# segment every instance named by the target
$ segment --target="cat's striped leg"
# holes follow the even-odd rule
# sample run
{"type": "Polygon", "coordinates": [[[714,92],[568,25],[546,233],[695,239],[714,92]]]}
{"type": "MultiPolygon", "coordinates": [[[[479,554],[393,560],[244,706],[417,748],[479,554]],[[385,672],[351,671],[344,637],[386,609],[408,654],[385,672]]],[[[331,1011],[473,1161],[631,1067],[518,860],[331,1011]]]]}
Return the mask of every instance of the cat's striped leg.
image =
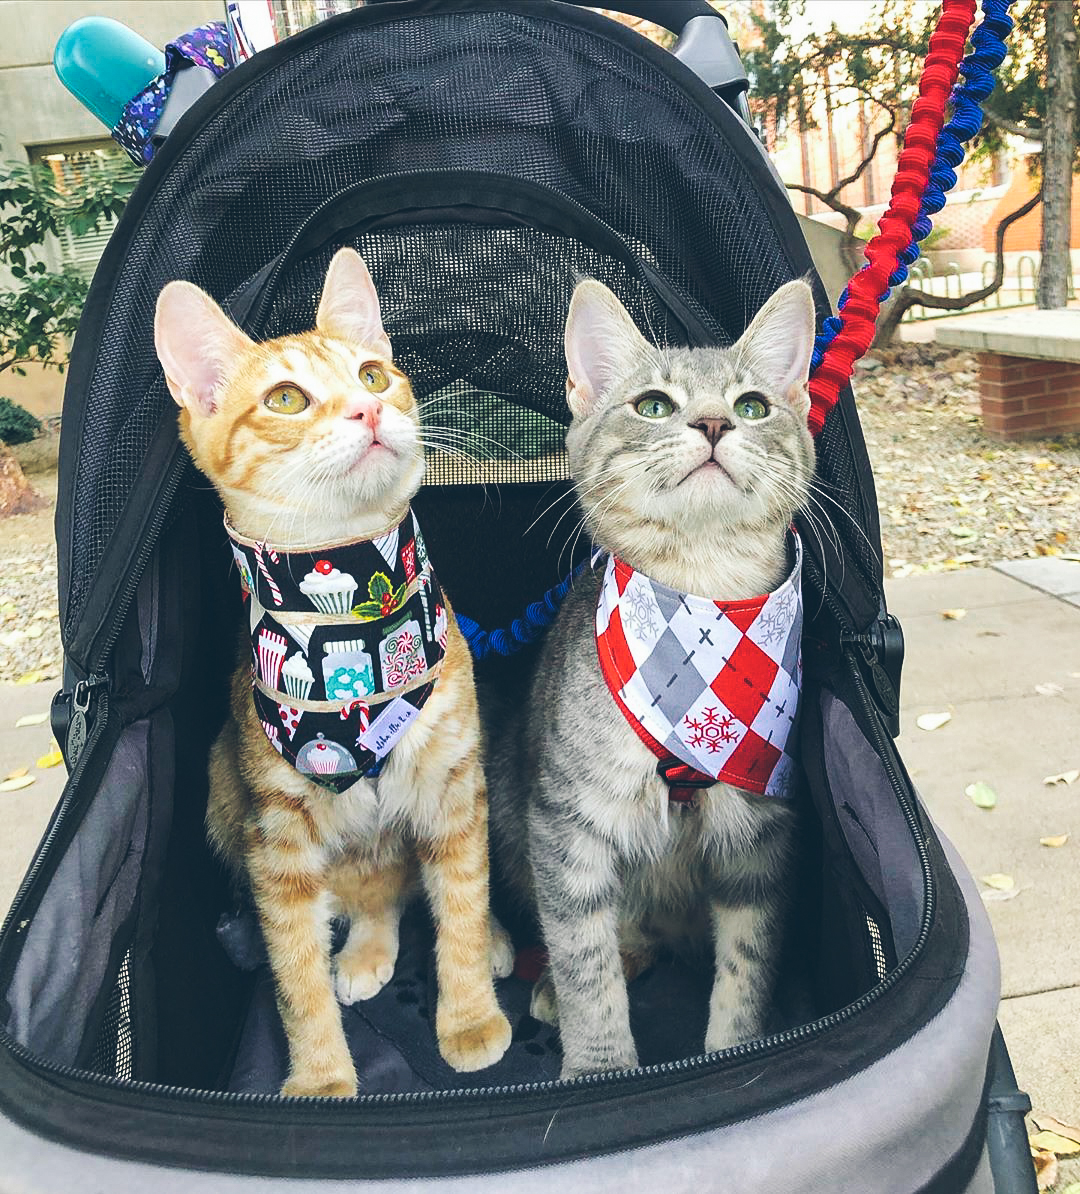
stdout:
{"type": "Polygon", "coordinates": [[[247,868],[276,986],[278,1004],[289,1047],[290,1069],[281,1094],[292,1095],[352,1097],[358,1088],[355,1071],[346,1042],[331,973],[330,948],[331,895],[325,883],[322,853],[317,844],[317,831],[302,800],[275,794],[261,796],[247,840],[247,868]]]}
{"type": "Polygon", "coordinates": [[[469,810],[444,836],[418,843],[422,875],[436,926],[436,956],[438,987],[436,1032],[443,1059],[459,1071],[473,1071],[496,1063],[509,1047],[511,1032],[509,1022],[499,1006],[492,978],[491,919],[489,909],[486,792],[478,757],[475,753],[460,762],[447,776],[444,803],[469,810]],[[472,799],[463,798],[461,788],[472,792],[472,799]]]}
{"type": "Polygon", "coordinates": [[[723,899],[713,899],[711,910],[716,966],[704,1047],[707,1052],[721,1050],[758,1037],[762,1034],[772,988],[777,943],[775,910],[764,900],[734,903],[723,899]]]}
{"type": "Polygon", "coordinates": [[[399,924],[406,887],[410,876],[410,861],[401,848],[388,844],[378,852],[378,862],[349,855],[335,866],[329,877],[329,883],[350,922],[347,940],[333,960],[335,988],[339,1001],[347,1005],[373,997],[392,977],[399,949],[399,924]]]}
{"type": "MultiPolygon", "coordinates": [[[[629,1022],[629,1005],[619,946],[619,888],[614,847],[587,827],[542,805],[530,815],[530,855],[535,882],[537,906],[549,959],[563,1054],[562,1077],[567,1078],[590,1072],[636,1067],[637,1056],[629,1022]]],[[[555,1018],[556,1007],[547,1008],[548,996],[543,1007],[535,1008],[549,1021],[555,1018]]]]}

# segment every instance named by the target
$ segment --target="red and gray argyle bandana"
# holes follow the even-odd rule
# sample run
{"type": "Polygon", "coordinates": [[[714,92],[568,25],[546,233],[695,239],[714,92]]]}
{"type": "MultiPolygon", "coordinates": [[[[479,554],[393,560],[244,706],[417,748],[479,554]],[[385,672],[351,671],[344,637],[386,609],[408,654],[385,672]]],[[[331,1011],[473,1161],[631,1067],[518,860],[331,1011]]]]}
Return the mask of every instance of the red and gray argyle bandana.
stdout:
{"type": "Polygon", "coordinates": [[[791,574],[774,593],[742,601],[724,602],[680,593],[642,575],[620,560],[609,556],[596,612],[596,637],[599,662],[606,682],[623,714],[654,753],[672,756],[705,775],[757,794],[783,798],[793,796],[795,734],[801,678],[801,543],[793,531],[795,562],[791,574]]]}
{"type": "Polygon", "coordinates": [[[434,687],[447,646],[447,613],[414,514],[410,510],[401,523],[372,539],[281,553],[268,545],[243,538],[225,521],[249,606],[254,703],[267,738],[284,759],[317,784],[340,793],[363,776],[376,776],[384,759],[421,710],[434,687]]]}

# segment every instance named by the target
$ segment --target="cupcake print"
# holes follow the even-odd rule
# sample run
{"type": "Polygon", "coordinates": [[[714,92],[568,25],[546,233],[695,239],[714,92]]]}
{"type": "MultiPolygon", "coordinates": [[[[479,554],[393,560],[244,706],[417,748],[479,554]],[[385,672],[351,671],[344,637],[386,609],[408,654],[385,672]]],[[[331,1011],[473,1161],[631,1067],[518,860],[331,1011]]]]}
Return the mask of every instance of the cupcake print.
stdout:
{"type": "Polygon", "coordinates": [[[358,585],[351,575],[339,571],[329,560],[318,560],[312,572],[307,573],[299,585],[300,590],[320,612],[331,614],[344,614],[350,611],[358,585]]]}
{"type": "Polygon", "coordinates": [[[296,699],[302,700],[307,698],[314,682],[314,676],[310,669],[302,652],[298,651],[286,660],[281,670],[281,674],[285,690],[288,695],[296,699]]]}

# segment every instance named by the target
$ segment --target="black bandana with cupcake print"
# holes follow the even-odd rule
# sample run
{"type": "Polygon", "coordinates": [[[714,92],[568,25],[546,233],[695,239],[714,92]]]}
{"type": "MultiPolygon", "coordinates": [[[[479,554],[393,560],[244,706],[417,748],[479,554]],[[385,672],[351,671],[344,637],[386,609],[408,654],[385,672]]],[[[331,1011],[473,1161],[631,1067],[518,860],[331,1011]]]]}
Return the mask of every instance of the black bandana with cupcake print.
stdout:
{"type": "Polygon", "coordinates": [[[410,510],[397,526],[372,539],[287,552],[242,537],[225,521],[249,609],[253,665],[253,697],[266,737],[283,758],[318,785],[340,793],[364,776],[376,776],[390,750],[408,729],[433,690],[446,649],[447,613],[415,516],[410,510]]]}

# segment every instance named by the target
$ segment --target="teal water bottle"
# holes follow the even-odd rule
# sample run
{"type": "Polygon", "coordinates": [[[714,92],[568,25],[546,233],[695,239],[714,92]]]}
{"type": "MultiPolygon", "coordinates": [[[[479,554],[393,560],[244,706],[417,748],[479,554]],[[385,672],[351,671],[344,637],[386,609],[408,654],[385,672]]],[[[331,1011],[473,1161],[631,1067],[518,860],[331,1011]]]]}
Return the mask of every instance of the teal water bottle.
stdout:
{"type": "Polygon", "coordinates": [[[77,20],[66,29],[57,42],[53,59],[54,68],[63,85],[110,130],[116,126],[127,103],[165,69],[165,55],[138,34],[120,22],[106,17],[92,16],[77,20]]]}

